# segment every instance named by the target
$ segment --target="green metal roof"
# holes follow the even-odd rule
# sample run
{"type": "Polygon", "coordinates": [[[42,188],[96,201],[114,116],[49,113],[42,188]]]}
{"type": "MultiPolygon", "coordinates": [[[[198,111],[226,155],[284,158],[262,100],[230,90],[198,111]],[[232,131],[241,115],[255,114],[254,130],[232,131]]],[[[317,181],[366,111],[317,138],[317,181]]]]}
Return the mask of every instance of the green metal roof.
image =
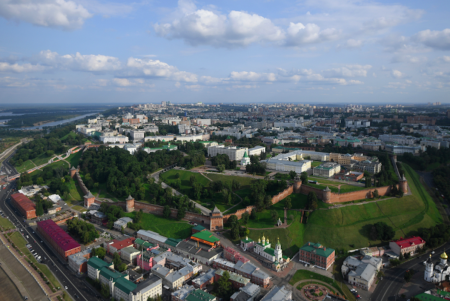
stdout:
{"type": "Polygon", "coordinates": [[[312,252],[318,255],[326,258],[332,254],[335,250],[327,247],[325,251],[324,248],[321,244],[309,242],[299,249],[308,252],[312,252]],[[307,244],[309,243],[310,245],[307,244]]]}
{"type": "Polygon", "coordinates": [[[165,242],[165,244],[167,244],[171,246],[175,247],[183,240],[181,239],[168,238],[165,242]]]}
{"type": "Polygon", "coordinates": [[[99,270],[104,267],[111,265],[107,263],[101,259],[95,256],[93,257],[92,257],[88,260],[87,264],[96,269],[99,270]]]}
{"type": "Polygon", "coordinates": [[[208,293],[207,293],[200,289],[196,289],[187,296],[185,300],[188,301],[210,301],[215,299],[216,297],[208,293]]]}
{"type": "Polygon", "coordinates": [[[115,287],[119,288],[122,291],[127,294],[128,294],[138,287],[137,286],[137,285],[130,281],[124,278],[119,278],[115,283],[115,287]]]}
{"type": "Polygon", "coordinates": [[[206,230],[207,231],[198,232],[192,235],[192,236],[209,242],[214,243],[220,240],[214,236],[213,235],[211,232],[206,230]]]}
{"type": "Polygon", "coordinates": [[[200,225],[196,225],[198,226],[193,227],[193,230],[202,231],[206,229],[206,228],[200,225]]]}
{"type": "Polygon", "coordinates": [[[249,243],[254,241],[253,240],[249,238],[250,239],[245,239],[241,240],[245,243],[249,243]]]}
{"type": "Polygon", "coordinates": [[[263,252],[265,252],[272,256],[275,256],[274,251],[274,249],[272,248],[267,248],[263,250],[265,251],[263,252]]]}
{"type": "Polygon", "coordinates": [[[101,275],[107,279],[111,279],[112,278],[114,282],[118,279],[125,276],[125,275],[122,274],[114,270],[114,271],[111,270],[106,267],[102,267],[100,271],[100,275],[101,275]]]}

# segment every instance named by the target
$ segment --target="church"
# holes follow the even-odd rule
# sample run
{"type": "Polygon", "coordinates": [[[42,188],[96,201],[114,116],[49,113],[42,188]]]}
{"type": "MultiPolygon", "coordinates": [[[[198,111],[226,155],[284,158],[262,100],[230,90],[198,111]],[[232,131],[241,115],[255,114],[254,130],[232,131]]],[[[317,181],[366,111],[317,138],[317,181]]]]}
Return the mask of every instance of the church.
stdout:
{"type": "Polygon", "coordinates": [[[438,283],[443,281],[446,280],[446,276],[450,276],[450,268],[447,263],[448,257],[446,253],[445,252],[441,254],[439,263],[436,263],[436,265],[432,262],[431,255],[430,253],[430,256],[426,262],[426,266],[424,274],[424,277],[425,281],[429,282],[438,283]]]}
{"type": "Polygon", "coordinates": [[[271,248],[271,244],[268,237],[266,241],[264,234],[263,237],[258,239],[258,243],[254,244],[253,252],[261,256],[267,260],[272,263],[272,268],[278,271],[286,266],[290,261],[290,260],[287,256],[283,256],[281,246],[279,239],[275,247],[275,249],[271,248]]]}
{"type": "Polygon", "coordinates": [[[245,152],[243,157],[240,162],[241,166],[245,166],[251,163],[250,159],[247,153],[248,152],[245,152]]]}

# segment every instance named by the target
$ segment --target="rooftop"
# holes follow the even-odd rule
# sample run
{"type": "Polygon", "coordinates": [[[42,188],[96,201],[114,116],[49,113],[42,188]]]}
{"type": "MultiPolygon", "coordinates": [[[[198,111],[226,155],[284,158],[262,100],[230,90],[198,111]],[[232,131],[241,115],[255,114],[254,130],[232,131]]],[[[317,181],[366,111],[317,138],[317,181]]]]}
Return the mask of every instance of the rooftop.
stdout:
{"type": "Polygon", "coordinates": [[[11,198],[13,198],[17,204],[21,207],[26,211],[31,211],[36,209],[36,207],[35,205],[28,197],[21,193],[16,193],[11,195],[11,198]]]}
{"type": "Polygon", "coordinates": [[[37,226],[44,232],[64,251],[73,250],[71,249],[79,248],[80,244],[73,239],[72,237],[59,227],[54,221],[49,219],[44,221],[37,222],[37,226]]]}
{"type": "Polygon", "coordinates": [[[309,242],[299,249],[308,252],[312,252],[320,256],[327,257],[331,255],[335,250],[330,248],[327,248],[318,243],[313,243],[309,242]]]}
{"type": "Polygon", "coordinates": [[[192,235],[192,237],[193,237],[207,241],[213,243],[215,243],[221,240],[219,239],[212,234],[214,233],[210,233],[212,232],[206,230],[207,231],[198,232],[192,235]]]}
{"type": "Polygon", "coordinates": [[[401,239],[394,242],[402,249],[415,245],[417,245],[425,243],[425,241],[420,237],[413,237],[406,239],[401,239]]]}

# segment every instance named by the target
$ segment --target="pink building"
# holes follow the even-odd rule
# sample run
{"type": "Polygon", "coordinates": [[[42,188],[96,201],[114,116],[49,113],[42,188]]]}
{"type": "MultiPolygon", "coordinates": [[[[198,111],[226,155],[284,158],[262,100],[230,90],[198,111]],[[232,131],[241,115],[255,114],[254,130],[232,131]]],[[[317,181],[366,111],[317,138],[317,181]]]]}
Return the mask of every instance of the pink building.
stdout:
{"type": "Polygon", "coordinates": [[[235,263],[239,261],[246,262],[250,260],[248,259],[243,256],[237,251],[233,249],[230,247],[225,247],[224,250],[224,255],[225,259],[231,261],[235,263]]]}

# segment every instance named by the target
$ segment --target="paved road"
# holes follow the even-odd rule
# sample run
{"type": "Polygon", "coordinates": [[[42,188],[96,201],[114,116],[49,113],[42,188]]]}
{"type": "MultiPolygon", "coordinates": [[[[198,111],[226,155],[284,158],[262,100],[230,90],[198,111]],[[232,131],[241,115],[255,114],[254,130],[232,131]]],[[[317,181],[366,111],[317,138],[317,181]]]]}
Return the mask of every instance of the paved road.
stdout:
{"type": "MultiPolygon", "coordinates": [[[[415,270],[418,275],[423,275],[425,266],[424,268],[423,262],[429,257],[429,253],[428,253],[421,256],[417,259],[412,260],[399,266],[395,268],[384,270],[385,276],[382,281],[379,282],[371,298],[372,301],[392,301],[396,300],[400,290],[405,283],[404,279],[404,275],[407,270],[411,269],[415,270]]],[[[438,261],[442,253],[450,248],[450,243],[448,243],[443,246],[439,248],[435,249],[435,254],[431,256],[434,262],[438,261]]]]}
{"type": "Polygon", "coordinates": [[[97,300],[101,300],[100,298],[96,298],[97,293],[93,291],[85,284],[83,279],[78,278],[69,268],[67,264],[61,262],[46,245],[45,243],[41,243],[41,239],[35,233],[33,228],[28,226],[28,224],[24,222],[22,217],[16,213],[7,200],[15,188],[15,183],[13,182],[4,190],[0,190],[0,208],[5,214],[15,225],[19,230],[22,229],[24,234],[29,236],[29,238],[24,237],[32,246],[33,249],[44,259],[43,263],[47,265],[63,286],[68,288],[66,291],[76,300],[92,301],[97,300]]]}

